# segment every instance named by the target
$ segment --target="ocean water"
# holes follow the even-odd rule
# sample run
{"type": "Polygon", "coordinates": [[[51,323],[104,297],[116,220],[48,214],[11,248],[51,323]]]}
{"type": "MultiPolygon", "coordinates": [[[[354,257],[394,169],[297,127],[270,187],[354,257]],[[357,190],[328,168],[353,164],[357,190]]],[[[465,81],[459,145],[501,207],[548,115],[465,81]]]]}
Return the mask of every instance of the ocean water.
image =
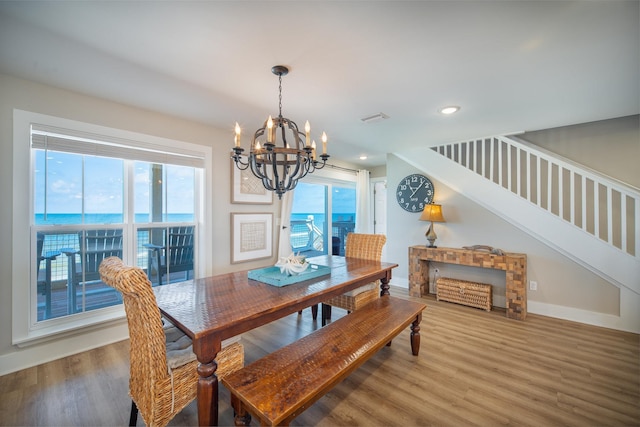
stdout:
{"type": "MultiPolygon", "coordinates": [[[[47,214],[46,220],[44,214],[35,214],[35,225],[59,225],[82,224],[82,214],[63,214],[57,213],[55,214],[47,214]]],[[[84,224],[119,224],[123,223],[124,217],[122,214],[84,214],[84,224]]],[[[305,220],[310,216],[314,216],[314,222],[319,223],[325,223],[325,213],[292,213],[291,218],[295,220],[305,220]]],[[[193,214],[183,214],[168,214],[164,222],[193,222],[194,218],[193,214]]],[[[355,213],[336,213],[332,215],[332,222],[349,221],[354,221],[355,217],[355,213]]],[[[144,223],[151,222],[149,214],[136,214],[135,219],[135,223],[144,223]]]]}
{"type": "MultiPolygon", "coordinates": [[[[314,216],[314,223],[325,223],[325,217],[324,213],[291,213],[291,219],[296,220],[305,220],[310,216],[314,216]]],[[[332,222],[348,221],[355,222],[355,213],[334,213],[332,216],[332,222]]]]}
{"type": "MultiPolygon", "coordinates": [[[[85,214],[83,223],[82,214],[63,214],[58,213],[54,214],[47,214],[45,219],[45,214],[35,214],[35,225],[58,225],[81,224],[121,224],[124,220],[124,214],[85,214]]],[[[166,215],[165,222],[194,222],[194,214],[183,214],[170,214],[166,215]]],[[[149,214],[135,214],[135,223],[144,223],[151,222],[149,214]]]]}

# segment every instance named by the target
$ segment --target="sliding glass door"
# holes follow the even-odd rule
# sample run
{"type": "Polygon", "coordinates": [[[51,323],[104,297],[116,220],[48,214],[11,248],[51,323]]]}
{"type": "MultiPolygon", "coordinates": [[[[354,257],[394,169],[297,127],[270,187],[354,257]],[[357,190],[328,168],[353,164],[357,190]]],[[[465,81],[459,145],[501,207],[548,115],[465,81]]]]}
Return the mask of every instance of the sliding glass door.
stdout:
{"type": "Polygon", "coordinates": [[[355,215],[356,205],[355,184],[347,183],[317,183],[301,182],[296,186],[290,220],[291,227],[290,240],[292,251],[309,257],[324,254],[344,255],[344,244],[346,235],[355,229],[355,215]]]}

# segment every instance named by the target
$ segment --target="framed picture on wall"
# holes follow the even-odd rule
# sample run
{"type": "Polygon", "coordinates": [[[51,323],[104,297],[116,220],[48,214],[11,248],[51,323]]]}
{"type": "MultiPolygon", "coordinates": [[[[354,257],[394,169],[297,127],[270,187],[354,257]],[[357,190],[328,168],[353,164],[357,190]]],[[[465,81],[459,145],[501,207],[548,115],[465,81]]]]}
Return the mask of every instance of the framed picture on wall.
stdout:
{"type": "MultiPolygon", "coordinates": [[[[271,204],[273,200],[273,193],[265,188],[260,180],[254,176],[250,169],[242,170],[238,169],[233,159],[230,160],[231,170],[231,203],[244,204],[271,204]]],[[[242,161],[247,163],[247,156],[242,156],[242,161]]]]}
{"type": "Polygon", "coordinates": [[[271,257],[273,245],[273,213],[231,213],[231,263],[237,263],[271,257]]]}

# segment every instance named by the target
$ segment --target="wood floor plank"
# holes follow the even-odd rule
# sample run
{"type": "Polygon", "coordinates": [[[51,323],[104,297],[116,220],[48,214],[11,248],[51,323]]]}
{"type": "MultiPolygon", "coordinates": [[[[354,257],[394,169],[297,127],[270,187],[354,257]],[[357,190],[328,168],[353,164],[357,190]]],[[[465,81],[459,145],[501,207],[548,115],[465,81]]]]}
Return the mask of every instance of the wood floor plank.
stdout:
{"type": "MultiPolygon", "coordinates": [[[[408,330],[402,333],[361,367],[292,422],[293,426],[496,426],[500,425],[545,426],[640,426],[640,339],[638,335],[529,314],[524,322],[507,319],[499,309],[489,312],[423,297],[427,305],[421,326],[421,348],[419,357],[411,356],[408,330]]],[[[0,426],[103,426],[126,425],[129,411],[128,382],[129,342],[125,341],[0,377],[0,426]]],[[[312,322],[310,310],[305,310],[301,316],[294,314],[244,335],[245,359],[249,363],[319,328],[319,321],[312,322]]],[[[170,422],[170,426],[197,425],[197,408],[194,401],[170,422]]],[[[220,386],[220,424],[233,425],[233,414],[228,391],[220,386]]],[[[333,309],[334,320],[347,314],[343,310],[333,309]]]]}

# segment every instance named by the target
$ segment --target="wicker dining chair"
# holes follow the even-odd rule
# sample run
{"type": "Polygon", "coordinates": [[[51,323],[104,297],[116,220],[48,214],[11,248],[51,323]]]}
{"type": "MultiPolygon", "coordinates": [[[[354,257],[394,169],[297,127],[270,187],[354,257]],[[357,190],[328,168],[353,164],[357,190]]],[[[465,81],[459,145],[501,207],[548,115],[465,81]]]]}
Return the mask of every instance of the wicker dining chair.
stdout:
{"type": "MultiPolygon", "coordinates": [[[[136,424],[138,410],[147,426],[164,426],[189,403],[196,398],[198,378],[197,367],[198,363],[192,350],[191,341],[187,336],[161,316],[151,284],[143,270],[137,267],[127,266],[118,257],[109,257],[102,262],[99,269],[102,281],[121,292],[127,317],[130,339],[130,369],[129,392],[132,399],[130,422],[131,427],[136,424]]],[[[244,348],[237,338],[222,343],[222,349],[218,354],[216,360],[218,364],[217,374],[219,378],[244,367],[244,348]]]]}
{"type": "MultiPolygon", "coordinates": [[[[338,307],[346,310],[349,312],[356,310],[365,304],[380,296],[379,281],[375,281],[350,292],[334,297],[327,301],[323,302],[322,313],[322,325],[324,326],[331,317],[331,307],[338,307]]],[[[346,237],[345,257],[380,261],[383,247],[386,242],[386,235],[376,234],[348,233],[346,237]]]]}

